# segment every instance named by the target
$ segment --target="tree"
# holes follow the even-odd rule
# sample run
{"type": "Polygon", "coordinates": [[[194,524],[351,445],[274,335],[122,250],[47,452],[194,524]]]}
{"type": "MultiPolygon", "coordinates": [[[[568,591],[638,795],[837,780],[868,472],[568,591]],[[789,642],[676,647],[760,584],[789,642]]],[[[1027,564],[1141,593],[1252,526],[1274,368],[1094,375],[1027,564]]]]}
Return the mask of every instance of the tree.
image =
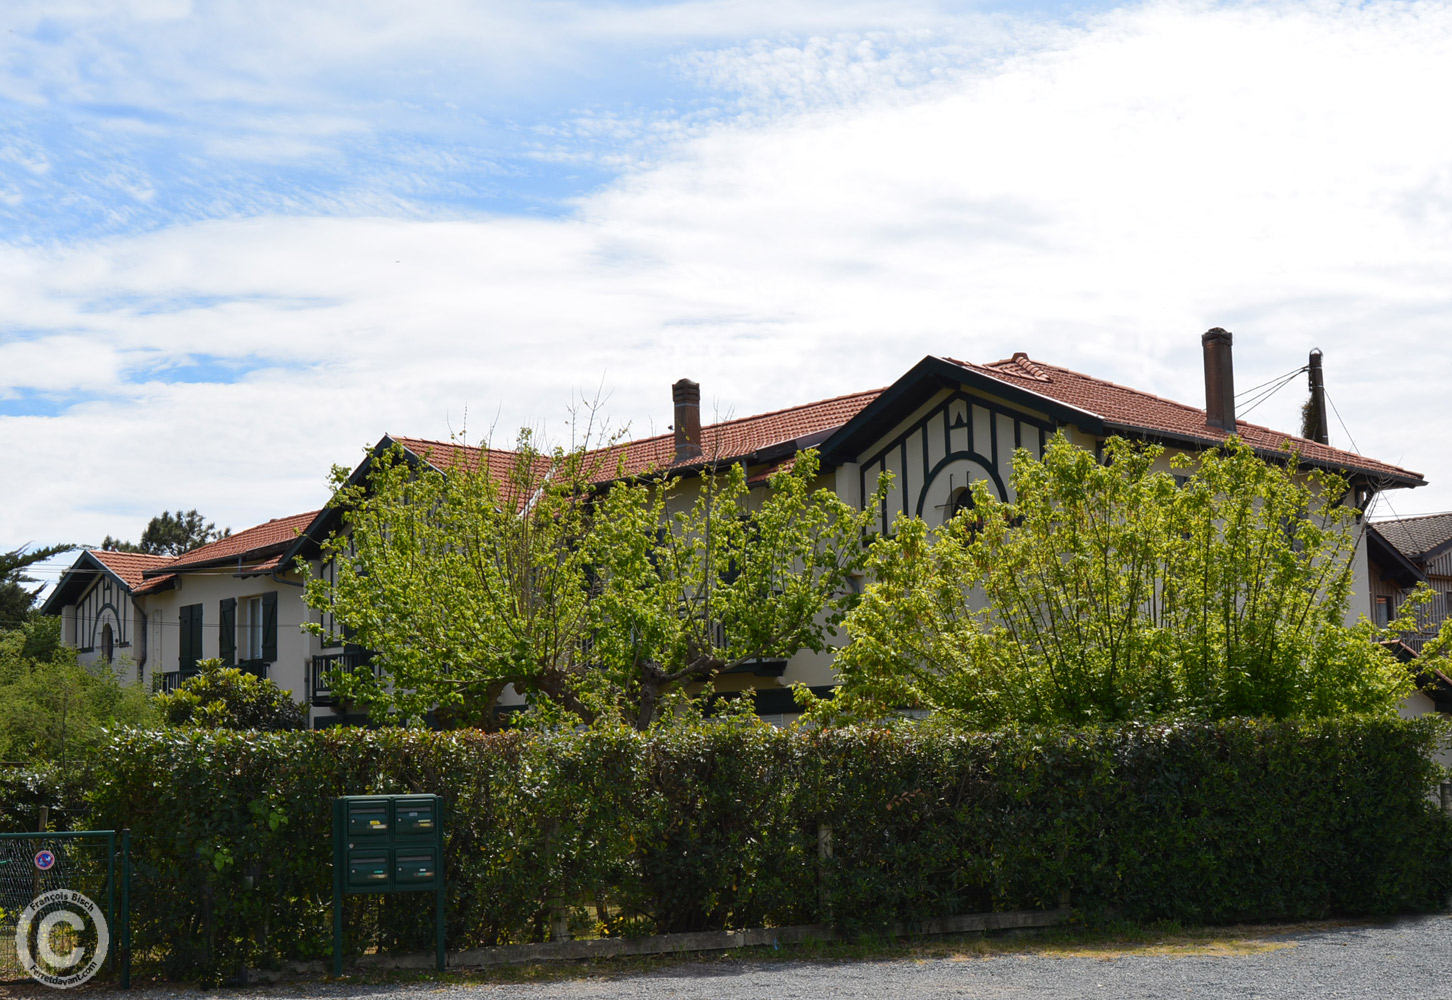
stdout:
{"type": "Polygon", "coordinates": [[[1083,723],[1166,717],[1324,716],[1355,712],[1391,713],[1410,689],[1409,675],[1377,641],[1407,622],[1380,631],[1366,620],[1347,628],[1357,511],[1341,504],[1347,485],[1337,476],[1300,468],[1293,453],[1272,464],[1236,440],[1173,464],[1194,471],[1183,484],[1154,467],[1163,450],[1111,439],[1102,461],[1059,436],[1051,442],[1041,461],[1021,451],[1014,460],[1014,503],[1001,502],[979,484],[974,506],[935,535],[918,519],[901,520],[871,548],[874,583],[846,622],[852,640],[837,662],[844,683],[836,706],[814,705],[815,715],[882,718],[903,707],[928,709],[952,724],[986,729],[1013,722],[1083,723]]]}
{"type": "Polygon", "coordinates": [[[230,527],[218,530],[213,522],[205,520],[196,509],[186,511],[166,512],[152,518],[143,532],[139,544],[120,540],[107,535],[101,546],[105,550],[176,556],[230,535],[230,527]]]}
{"type": "Polygon", "coordinates": [[[365,483],[350,484],[348,469],[335,468],[333,504],[343,510],[344,529],[325,544],[323,558],[335,564],[334,582],[311,578],[304,593],[307,604],[328,614],[351,642],[370,651],[375,672],[334,673],[333,695],[367,709],[380,719],[417,723],[432,711],[446,725],[491,726],[493,702],[509,683],[531,698],[545,698],[581,715],[590,714],[576,696],[574,677],[584,669],[588,572],[580,541],[589,526],[589,463],[583,450],[542,452],[525,431],[512,452],[458,450],[449,455],[480,455],[477,463],[461,456],[444,470],[411,464],[400,447],[373,456],[365,483]]]}
{"type": "Polygon", "coordinates": [[[598,580],[592,608],[594,678],[608,689],[622,717],[641,730],[660,719],[667,697],[692,685],[710,685],[724,672],[758,659],[788,659],[802,649],[824,652],[856,598],[853,577],[866,567],[865,535],[873,521],[872,503],[857,511],[827,488],[811,489],[820,467],[817,453],[808,450],[769,477],[764,496],[754,499],[742,465],[706,470],[690,485],[675,478],[615,485],[600,500],[596,527],[587,545],[598,580]],[[695,488],[688,504],[687,484],[695,488]]]}
{"type": "Polygon", "coordinates": [[[400,452],[376,456],[365,483],[349,486],[340,468],[334,502],[344,510],[345,529],[326,544],[324,557],[335,561],[335,582],[310,579],[304,596],[309,605],[330,614],[356,645],[370,650],[376,670],[334,674],[334,695],[397,722],[419,721],[430,711],[445,725],[491,725],[494,701],[511,684],[541,720],[573,723],[613,719],[645,729],[660,717],[665,696],[710,680],[751,657],[789,656],[802,648],[821,648],[851,601],[849,575],[866,560],[860,537],[867,520],[827,491],[808,488],[818,466],[812,454],[773,476],[760,503],[749,503],[749,487],[739,466],[704,475],[692,485],[673,478],[627,478],[607,474],[600,451],[538,449],[526,432],[512,453],[481,451],[479,462],[460,460],[444,470],[411,467],[400,452]]]}
{"type": "Polygon", "coordinates": [[[232,667],[223,667],[220,659],[199,660],[200,672],[182,681],[174,691],[156,697],[160,718],[168,725],[184,728],[254,730],[268,731],[306,729],[306,711],[288,692],[281,689],[272,681],[232,667]]]}
{"type": "Polygon", "coordinates": [[[16,626],[25,621],[41,588],[31,591],[24,584],[39,582],[25,573],[27,568],[50,558],[73,550],[75,545],[65,544],[44,547],[27,551],[28,545],[0,554],[0,629],[16,626]]]}
{"type": "Polygon", "coordinates": [[[137,685],[122,684],[119,669],[100,661],[84,667],[76,662],[75,651],[60,644],[60,618],[39,616],[20,627],[0,634],[0,760],[54,761],[64,766],[73,758],[99,744],[106,726],[143,724],[153,716],[148,694],[137,685]]]}

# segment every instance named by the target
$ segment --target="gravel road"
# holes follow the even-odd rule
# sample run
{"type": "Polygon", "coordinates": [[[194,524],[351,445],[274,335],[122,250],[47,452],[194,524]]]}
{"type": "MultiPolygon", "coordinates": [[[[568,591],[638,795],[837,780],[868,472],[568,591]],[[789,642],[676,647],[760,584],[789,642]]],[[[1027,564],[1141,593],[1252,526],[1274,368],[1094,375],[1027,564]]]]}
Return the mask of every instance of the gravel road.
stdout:
{"type": "MultiPolygon", "coordinates": [[[[1256,998],[1452,1000],[1452,915],[1443,915],[1325,928],[1266,937],[1270,950],[1220,956],[1128,954],[1106,957],[1060,957],[1025,953],[987,958],[929,958],[842,962],[796,961],[761,962],[714,959],[671,965],[654,972],[612,976],[582,972],[581,978],[532,984],[443,984],[428,982],[389,986],[346,983],[305,983],[203,992],[189,989],[153,988],[131,991],[130,1000],[297,1000],[358,996],[374,1000],[448,1000],[458,997],[501,1000],[656,998],[730,1000],[765,998],[1101,998],[1256,998]]],[[[128,994],[86,989],[86,997],[120,1000],[128,994]]],[[[57,995],[38,987],[18,991],[32,997],[57,995]]]]}

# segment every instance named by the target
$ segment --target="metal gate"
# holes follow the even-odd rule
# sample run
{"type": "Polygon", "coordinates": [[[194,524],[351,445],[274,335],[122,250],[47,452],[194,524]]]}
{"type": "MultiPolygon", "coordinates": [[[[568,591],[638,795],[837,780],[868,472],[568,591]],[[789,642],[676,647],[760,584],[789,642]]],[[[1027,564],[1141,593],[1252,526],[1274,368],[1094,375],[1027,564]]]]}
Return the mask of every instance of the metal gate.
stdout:
{"type": "Polygon", "coordinates": [[[129,918],[130,872],[129,830],[0,834],[0,982],[34,979],[52,986],[78,985],[104,968],[119,976],[121,988],[129,988],[130,968],[129,918]]]}

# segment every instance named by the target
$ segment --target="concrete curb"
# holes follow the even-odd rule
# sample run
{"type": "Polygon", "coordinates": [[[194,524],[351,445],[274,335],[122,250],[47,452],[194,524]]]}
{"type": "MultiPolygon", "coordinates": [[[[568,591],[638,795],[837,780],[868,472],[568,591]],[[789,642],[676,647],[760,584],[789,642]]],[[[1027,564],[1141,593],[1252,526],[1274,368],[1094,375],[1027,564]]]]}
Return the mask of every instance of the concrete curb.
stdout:
{"type": "MultiPolygon", "coordinates": [[[[841,939],[831,925],[819,924],[726,931],[670,934],[639,938],[614,938],[481,947],[447,954],[448,968],[486,967],[506,964],[711,951],[841,939]]],[[[1045,928],[1065,922],[1073,911],[1067,908],[1044,911],[1018,911],[962,915],[925,921],[917,926],[894,925],[889,933],[905,937],[1015,929],[1045,928]]],[[[434,969],[435,959],[431,952],[393,956],[365,954],[355,962],[358,969],[434,969]]]]}

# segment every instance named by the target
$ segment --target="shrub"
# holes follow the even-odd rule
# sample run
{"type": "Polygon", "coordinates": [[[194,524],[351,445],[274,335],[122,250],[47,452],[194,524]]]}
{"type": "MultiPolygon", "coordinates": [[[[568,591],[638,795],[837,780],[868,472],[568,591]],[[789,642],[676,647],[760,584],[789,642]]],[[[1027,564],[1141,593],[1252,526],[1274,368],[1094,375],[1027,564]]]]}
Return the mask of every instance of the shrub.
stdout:
{"type": "MultiPolygon", "coordinates": [[[[136,954],[162,956],[169,974],[218,978],[247,965],[327,956],[330,948],[331,798],[344,794],[432,792],[444,796],[449,947],[542,940],[556,910],[613,935],[829,921],[851,933],[964,912],[1057,906],[1064,893],[1085,913],[1113,908],[1130,918],[1210,922],[1381,913],[1441,905],[1452,883],[1452,830],[1426,794],[1439,771],[1431,761],[1436,726],[1424,721],[1350,718],[1320,721],[1241,721],[1076,730],[1025,729],[973,735],[859,729],[783,732],[741,721],[644,735],[621,729],[552,735],[342,729],[294,733],[204,731],[119,734],[90,777],[94,827],[131,826],[137,879],[132,901],[136,954]],[[818,857],[821,826],[831,826],[831,858],[818,857]]],[[[426,896],[350,896],[345,907],[347,946],[428,950],[433,910],[426,896]]]]}
{"type": "Polygon", "coordinates": [[[156,699],[162,720],[172,726],[209,729],[284,730],[306,728],[306,709],[273,682],[235,668],[223,667],[219,659],[200,660],[201,672],[181,682],[173,692],[160,695],[156,699]]]}

